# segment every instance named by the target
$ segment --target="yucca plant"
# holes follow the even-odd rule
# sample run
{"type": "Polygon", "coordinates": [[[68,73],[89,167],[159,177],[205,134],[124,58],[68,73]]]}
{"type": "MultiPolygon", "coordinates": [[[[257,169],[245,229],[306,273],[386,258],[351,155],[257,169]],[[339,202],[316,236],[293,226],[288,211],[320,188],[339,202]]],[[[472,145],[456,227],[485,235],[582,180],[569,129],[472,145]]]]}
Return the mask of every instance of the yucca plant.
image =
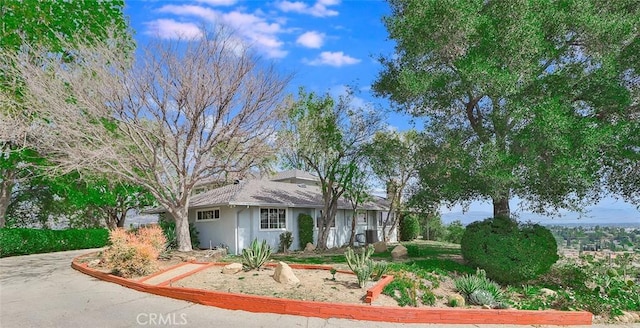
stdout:
{"type": "Polygon", "coordinates": [[[470,301],[470,295],[474,292],[480,290],[489,292],[492,296],[496,302],[503,300],[503,294],[500,286],[496,283],[487,278],[484,270],[478,269],[475,275],[466,275],[462,277],[455,280],[455,286],[458,292],[460,292],[466,299],[470,301]]]}
{"type": "Polygon", "coordinates": [[[271,248],[267,241],[263,239],[262,243],[258,243],[258,239],[254,239],[251,244],[250,248],[246,248],[242,250],[243,266],[246,271],[252,270],[254,269],[259,270],[269,258],[271,254],[271,248]]]}
{"type": "Polygon", "coordinates": [[[492,306],[497,303],[495,298],[494,297],[489,291],[485,290],[476,290],[469,295],[469,301],[471,304],[478,305],[487,305],[492,306]]]}

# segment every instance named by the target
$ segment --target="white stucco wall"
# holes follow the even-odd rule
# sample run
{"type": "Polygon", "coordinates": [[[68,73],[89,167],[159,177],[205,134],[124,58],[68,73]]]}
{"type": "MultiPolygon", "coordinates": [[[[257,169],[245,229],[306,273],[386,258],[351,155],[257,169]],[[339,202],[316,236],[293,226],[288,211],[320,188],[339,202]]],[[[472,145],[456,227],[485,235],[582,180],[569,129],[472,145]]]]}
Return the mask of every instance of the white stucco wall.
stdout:
{"type": "Polygon", "coordinates": [[[236,208],[231,208],[227,206],[223,206],[218,208],[220,209],[220,219],[212,221],[196,221],[196,212],[202,210],[214,209],[219,207],[212,208],[205,208],[189,211],[189,222],[193,223],[199,233],[198,236],[201,248],[206,248],[219,246],[222,244],[229,247],[230,252],[235,252],[235,235],[236,225],[235,220],[236,208]]]}

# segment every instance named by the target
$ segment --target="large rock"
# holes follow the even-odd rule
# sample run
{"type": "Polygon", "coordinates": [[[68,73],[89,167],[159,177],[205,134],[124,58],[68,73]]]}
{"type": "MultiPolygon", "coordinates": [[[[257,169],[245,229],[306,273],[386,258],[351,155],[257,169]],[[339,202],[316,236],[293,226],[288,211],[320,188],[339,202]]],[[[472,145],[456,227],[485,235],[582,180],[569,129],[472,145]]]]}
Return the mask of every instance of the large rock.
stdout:
{"type": "Polygon", "coordinates": [[[391,252],[392,259],[396,260],[403,259],[407,258],[408,256],[407,248],[402,245],[399,245],[395,247],[391,252]]]}
{"type": "Polygon", "coordinates": [[[373,243],[375,253],[382,253],[387,251],[387,245],[384,241],[381,241],[373,243]]]}
{"type": "Polygon", "coordinates": [[[239,272],[243,270],[243,265],[240,263],[232,263],[227,265],[222,268],[222,273],[225,274],[234,274],[239,272]]]}
{"type": "Polygon", "coordinates": [[[283,262],[279,262],[276,268],[273,276],[274,280],[280,283],[285,284],[297,284],[301,281],[294,275],[293,271],[290,266],[283,262]]]}
{"type": "Polygon", "coordinates": [[[305,248],[304,251],[307,252],[311,252],[315,251],[316,247],[315,245],[311,243],[307,243],[305,248]]]}

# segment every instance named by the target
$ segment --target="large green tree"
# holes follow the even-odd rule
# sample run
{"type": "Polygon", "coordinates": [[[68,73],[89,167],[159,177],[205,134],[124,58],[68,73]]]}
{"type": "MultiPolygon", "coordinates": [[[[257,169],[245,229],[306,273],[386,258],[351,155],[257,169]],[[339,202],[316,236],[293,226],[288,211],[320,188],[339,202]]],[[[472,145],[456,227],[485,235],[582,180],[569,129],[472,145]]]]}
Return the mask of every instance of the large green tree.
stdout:
{"type": "MultiPolygon", "coordinates": [[[[124,0],[104,1],[84,0],[62,1],[13,0],[2,0],[0,6],[0,51],[16,53],[24,49],[24,44],[38,44],[52,54],[63,54],[69,56],[74,50],[68,47],[75,40],[98,41],[106,38],[106,26],[124,36],[128,33],[126,20],[123,14],[124,0]]],[[[24,182],[33,176],[29,166],[41,161],[38,155],[24,148],[24,142],[28,135],[28,125],[24,122],[29,120],[20,103],[21,91],[15,82],[19,77],[9,74],[6,67],[0,67],[0,92],[14,100],[0,102],[0,228],[5,225],[5,213],[14,195],[13,189],[16,183],[24,182]]],[[[28,187],[21,190],[30,190],[28,187]]]]}
{"type": "Polygon", "coordinates": [[[421,176],[421,187],[441,199],[462,203],[478,199],[492,199],[495,215],[510,216],[509,200],[516,194],[532,209],[539,212],[561,208],[579,209],[583,201],[598,199],[601,189],[604,158],[624,148],[622,134],[629,129],[631,111],[638,103],[640,6],[636,0],[620,1],[574,0],[564,1],[533,1],[453,0],[444,2],[427,0],[389,0],[392,13],[384,19],[390,38],[396,41],[395,55],[381,59],[384,69],[373,86],[377,94],[391,99],[399,108],[413,115],[426,118],[426,134],[433,147],[421,176]]]}
{"type": "Polygon", "coordinates": [[[318,222],[319,226],[317,245],[318,249],[326,249],[328,236],[337,213],[339,200],[349,190],[355,190],[359,170],[358,165],[364,157],[364,147],[379,126],[380,119],[376,112],[369,108],[353,108],[350,93],[336,100],[329,95],[321,96],[301,90],[298,98],[290,109],[289,114],[280,135],[287,145],[282,152],[285,165],[299,169],[307,169],[314,173],[318,176],[323,196],[323,210],[318,222]]]}

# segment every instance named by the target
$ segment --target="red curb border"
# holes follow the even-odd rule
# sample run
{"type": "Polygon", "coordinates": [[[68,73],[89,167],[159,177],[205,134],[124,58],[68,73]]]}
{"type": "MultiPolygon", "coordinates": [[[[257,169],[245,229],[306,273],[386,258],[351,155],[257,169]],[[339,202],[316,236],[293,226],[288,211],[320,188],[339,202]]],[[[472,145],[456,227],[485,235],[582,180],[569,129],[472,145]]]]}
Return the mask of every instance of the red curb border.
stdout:
{"type": "Polygon", "coordinates": [[[140,291],[158,295],[231,310],[242,310],[251,312],[284,314],[317,317],[322,318],[339,318],[400,323],[480,324],[553,325],[591,325],[593,316],[590,312],[580,311],[570,312],[562,311],[491,310],[444,308],[404,308],[350,304],[331,303],[282,299],[270,297],[229,293],[188,288],[147,285],[142,283],[114,276],[88,267],[86,263],[78,263],[76,257],[71,265],[74,269],[96,278],[140,291]]]}

